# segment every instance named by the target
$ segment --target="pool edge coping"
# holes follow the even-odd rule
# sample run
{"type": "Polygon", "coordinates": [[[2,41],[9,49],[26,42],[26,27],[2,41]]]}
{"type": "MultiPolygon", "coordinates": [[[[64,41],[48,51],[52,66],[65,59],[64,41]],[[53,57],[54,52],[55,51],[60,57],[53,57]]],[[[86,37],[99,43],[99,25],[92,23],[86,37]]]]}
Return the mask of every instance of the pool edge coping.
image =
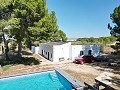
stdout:
{"type": "Polygon", "coordinates": [[[76,90],[84,90],[85,85],[86,84],[82,83],[74,77],[63,70],[61,69],[55,68],[57,69],[53,69],[56,71],[61,74],[64,78],[68,80],[76,90]]]}
{"type": "Polygon", "coordinates": [[[56,69],[50,69],[48,70],[44,70],[33,72],[29,72],[18,74],[11,75],[1,76],[0,79],[2,79],[6,78],[19,76],[32,74],[44,72],[48,71],[52,71],[56,69]]]}

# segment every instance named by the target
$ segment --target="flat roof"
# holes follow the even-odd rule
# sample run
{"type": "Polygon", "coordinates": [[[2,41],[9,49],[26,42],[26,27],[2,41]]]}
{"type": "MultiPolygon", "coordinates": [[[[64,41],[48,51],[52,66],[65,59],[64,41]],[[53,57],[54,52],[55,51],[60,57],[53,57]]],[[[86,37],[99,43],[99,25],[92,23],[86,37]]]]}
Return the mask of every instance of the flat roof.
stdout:
{"type": "Polygon", "coordinates": [[[52,45],[50,46],[57,45],[61,45],[69,42],[50,42],[48,43],[44,43],[42,44],[52,45]]]}

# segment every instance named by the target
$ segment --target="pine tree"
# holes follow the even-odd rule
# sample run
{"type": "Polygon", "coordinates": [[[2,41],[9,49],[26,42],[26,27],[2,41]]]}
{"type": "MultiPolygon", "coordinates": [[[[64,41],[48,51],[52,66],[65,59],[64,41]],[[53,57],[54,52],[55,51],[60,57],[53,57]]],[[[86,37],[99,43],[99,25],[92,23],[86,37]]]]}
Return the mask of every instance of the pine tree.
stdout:
{"type": "Polygon", "coordinates": [[[113,36],[117,37],[119,39],[117,40],[119,43],[116,43],[116,45],[112,47],[116,50],[117,50],[118,53],[120,49],[120,7],[120,6],[119,6],[115,8],[114,11],[110,16],[111,19],[115,25],[113,26],[115,27],[111,27],[109,23],[108,26],[109,31],[110,29],[110,34],[113,36]]]}

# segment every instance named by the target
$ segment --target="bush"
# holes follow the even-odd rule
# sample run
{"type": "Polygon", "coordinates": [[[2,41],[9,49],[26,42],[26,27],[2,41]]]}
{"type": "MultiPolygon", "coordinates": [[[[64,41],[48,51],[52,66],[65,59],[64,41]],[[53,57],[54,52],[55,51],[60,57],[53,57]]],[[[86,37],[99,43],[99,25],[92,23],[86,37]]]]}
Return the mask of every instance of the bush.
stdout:
{"type": "Polygon", "coordinates": [[[101,44],[100,47],[100,52],[103,52],[104,50],[105,45],[103,44],[101,44]]]}
{"type": "Polygon", "coordinates": [[[39,60],[36,59],[32,57],[24,57],[20,60],[17,59],[17,57],[14,57],[14,58],[8,61],[9,60],[2,60],[0,61],[0,65],[3,67],[7,65],[21,64],[28,65],[36,65],[40,64],[39,60]]]}
{"type": "Polygon", "coordinates": [[[40,64],[40,62],[34,58],[33,57],[27,58],[29,57],[24,57],[22,61],[22,64],[29,65],[36,65],[40,64]]]}
{"type": "Polygon", "coordinates": [[[117,55],[117,52],[110,52],[112,53],[110,54],[117,55]]]}
{"type": "Polygon", "coordinates": [[[10,49],[12,52],[16,52],[15,51],[17,45],[14,41],[14,43],[11,43],[10,45],[10,49]]]}
{"type": "Polygon", "coordinates": [[[3,68],[3,72],[4,71],[10,68],[12,65],[10,64],[11,65],[6,65],[1,68],[3,68]]]}
{"type": "Polygon", "coordinates": [[[116,55],[120,55],[120,51],[114,51],[116,52],[111,52],[111,54],[116,55]]]}

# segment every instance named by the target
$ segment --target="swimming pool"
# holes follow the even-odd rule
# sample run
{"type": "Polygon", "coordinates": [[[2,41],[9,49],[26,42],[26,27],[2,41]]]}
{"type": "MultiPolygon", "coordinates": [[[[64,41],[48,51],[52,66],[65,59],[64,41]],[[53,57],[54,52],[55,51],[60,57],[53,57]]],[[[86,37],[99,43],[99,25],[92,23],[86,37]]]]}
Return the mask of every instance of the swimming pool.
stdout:
{"type": "Polygon", "coordinates": [[[0,81],[0,90],[72,90],[72,84],[65,79],[61,74],[54,70],[50,70],[52,71],[49,71],[45,72],[47,71],[32,73],[26,74],[13,76],[1,78],[0,81]]]}
{"type": "MultiPolygon", "coordinates": [[[[71,90],[75,87],[74,86],[73,84],[77,83],[79,82],[74,81],[73,80],[71,84],[71,81],[68,81],[62,74],[65,72],[61,71],[62,73],[61,75],[60,70],[48,70],[46,71],[36,72],[32,73],[17,75],[13,76],[5,77],[0,78],[0,90],[71,90]]],[[[65,73],[66,77],[67,76],[72,80],[72,78],[65,73]]],[[[79,85],[78,85],[79,87],[83,87],[79,85]]],[[[75,85],[76,86],[78,84],[75,85]]]]}

